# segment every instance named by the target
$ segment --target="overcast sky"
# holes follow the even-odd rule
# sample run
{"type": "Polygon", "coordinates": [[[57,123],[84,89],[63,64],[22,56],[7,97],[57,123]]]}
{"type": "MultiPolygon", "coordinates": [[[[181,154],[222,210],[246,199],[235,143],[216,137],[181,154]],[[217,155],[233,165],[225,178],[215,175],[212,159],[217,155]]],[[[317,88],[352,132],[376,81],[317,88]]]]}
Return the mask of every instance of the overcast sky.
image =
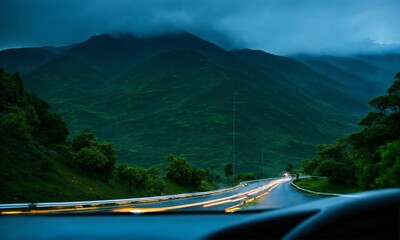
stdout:
{"type": "Polygon", "coordinates": [[[289,54],[301,52],[326,53],[340,53],[366,51],[381,51],[400,46],[400,0],[225,0],[69,0],[0,0],[0,49],[15,47],[40,46],[48,45],[57,46],[66,45],[82,41],[93,35],[104,33],[130,32],[137,35],[146,35],[185,30],[228,49],[235,48],[247,48],[258,49],[277,54],[289,54]]]}

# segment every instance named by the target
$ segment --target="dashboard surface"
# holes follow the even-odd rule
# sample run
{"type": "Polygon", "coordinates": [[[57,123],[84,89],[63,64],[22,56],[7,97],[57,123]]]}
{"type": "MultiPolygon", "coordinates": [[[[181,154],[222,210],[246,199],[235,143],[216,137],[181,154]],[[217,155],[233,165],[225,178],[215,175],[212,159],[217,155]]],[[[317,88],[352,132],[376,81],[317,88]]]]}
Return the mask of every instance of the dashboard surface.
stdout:
{"type": "Polygon", "coordinates": [[[365,192],[357,194],[352,197],[334,197],[315,201],[305,204],[275,210],[257,211],[241,211],[233,213],[213,212],[168,212],[152,214],[139,214],[127,213],[121,214],[81,213],[36,215],[0,216],[0,239],[7,239],[254,239],[258,238],[275,239],[351,238],[356,239],[374,238],[385,239],[400,239],[400,189],[388,189],[383,190],[365,192]]]}

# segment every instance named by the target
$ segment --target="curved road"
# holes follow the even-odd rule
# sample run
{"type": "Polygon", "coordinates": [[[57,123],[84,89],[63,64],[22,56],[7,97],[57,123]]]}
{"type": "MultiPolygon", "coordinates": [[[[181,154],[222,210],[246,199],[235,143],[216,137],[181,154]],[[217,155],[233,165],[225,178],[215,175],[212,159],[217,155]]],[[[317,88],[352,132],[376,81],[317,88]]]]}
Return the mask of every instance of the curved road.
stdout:
{"type": "Polygon", "coordinates": [[[274,179],[269,179],[245,182],[242,187],[238,187],[227,190],[222,190],[215,192],[195,193],[195,198],[189,194],[182,197],[182,195],[174,195],[168,196],[169,200],[165,200],[163,196],[157,197],[139,199],[119,200],[112,200],[80,202],[58,203],[38,203],[35,209],[24,208],[20,210],[15,208],[9,210],[2,207],[1,214],[28,214],[62,212],[123,212],[138,213],[173,211],[194,211],[203,210],[233,212],[240,210],[255,209],[270,209],[291,206],[319,199],[320,198],[307,195],[294,189],[290,186],[291,178],[278,178],[274,179]]]}
{"type": "Polygon", "coordinates": [[[267,196],[259,200],[257,204],[248,206],[246,209],[270,209],[287,207],[305,203],[323,198],[323,197],[314,196],[312,195],[306,194],[297,190],[290,186],[290,181],[284,183],[280,185],[275,189],[267,196]]]}
{"type": "Polygon", "coordinates": [[[228,192],[207,196],[197,197],[182,199],[148,203],[143,204],[134,204],[117,209],[113,209],[114,212],[129,212],[136,213],[170,211],[177,211],[216,210],[223,210],[227,212],[232,212],[240,210],[253,209],[270,209],[286,207],[304,203],[320,199],[321,198],[305,194],[295,189],[290,186],[291,178],[278,178],[280,179],[266,180],[249,183],[242,188],[228,192]]]}

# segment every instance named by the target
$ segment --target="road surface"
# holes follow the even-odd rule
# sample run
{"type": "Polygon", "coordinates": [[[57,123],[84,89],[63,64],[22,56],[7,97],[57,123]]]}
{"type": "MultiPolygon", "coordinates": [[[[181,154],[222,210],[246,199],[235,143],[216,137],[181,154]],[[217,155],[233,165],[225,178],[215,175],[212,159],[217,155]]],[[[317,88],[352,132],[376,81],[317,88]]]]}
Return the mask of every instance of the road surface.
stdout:
{"type": "Polygon", "coordinates": [[[291,206],[319,199],[305,194],[294,189],[290,186],[291,178],[279,178],[275,179],[269,179],[258,181],[245,182],[242,187],[234,188],[228,191],[220,191],[193,196],[191,195],[186,196],[176,195],[168,196],[168,200],[164,200],[163,197],[145,198],[127,201],[123,200],[114,200],[79,202],[61,203],[39,204],[34,208],[24,209],[20,210],[16,209],[2,209],[0,214],[30,214],[43,213],[66,212],[126,212],[138,214],[152,212],[179,211],[196,211],[201,210],[233,212],[241,210],[254,209],[267,209],[291,206]]]}
{"type": "Polygon", "coordinates": [[[255,204],[247,206],[246,209],[270,209],[287,207],[312,201],[321,199],[321,197],[305,194],[295,189],[290,185],[290,181],[281,184],[276,188],[268,195],[261,199],[255,204]]]}

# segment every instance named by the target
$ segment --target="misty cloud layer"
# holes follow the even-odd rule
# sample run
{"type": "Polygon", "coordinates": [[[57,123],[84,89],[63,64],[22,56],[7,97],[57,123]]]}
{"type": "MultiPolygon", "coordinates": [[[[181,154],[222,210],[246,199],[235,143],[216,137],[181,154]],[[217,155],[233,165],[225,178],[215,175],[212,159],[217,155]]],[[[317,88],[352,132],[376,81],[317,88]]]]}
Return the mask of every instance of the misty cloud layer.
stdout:
{"type": "Polygon", "coordinates": [[[178,0],[149,0],[143,1],[121,0],[70,0],[66,1],[46,0],[2,0],[0,4],[0,48],[52,45],[59,46],[82,41],[93,35],[104,33],[132,33],[136,35],[150,35],[185,30],[228,49],[235,48],[247,48],[258,49],[277,54],[288,54],[302,52],[337,53],[390,50],[400,46],[400,16],[400,0],[322,0],[304,0],[300,1],[290,0],[227,0],[223,1],[211,0],[196,1],[178,0]]]}

